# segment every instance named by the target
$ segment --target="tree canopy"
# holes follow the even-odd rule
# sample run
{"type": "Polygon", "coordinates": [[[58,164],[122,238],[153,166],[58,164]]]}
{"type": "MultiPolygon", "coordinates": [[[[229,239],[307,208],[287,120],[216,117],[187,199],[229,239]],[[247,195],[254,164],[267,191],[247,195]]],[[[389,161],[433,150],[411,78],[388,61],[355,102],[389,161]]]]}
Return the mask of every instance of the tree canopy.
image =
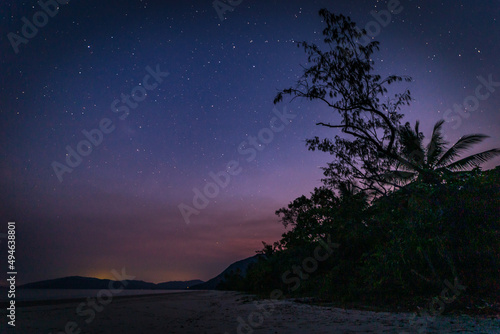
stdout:
{"type": "Polygon", "coordinates": [[[397,82],[411,82],[411,77],[393,75],[383,78],[374,72],[373,53],[379,50],[379,42],[371,41],[365,46],[357,41],[367,34],[365,30],[358,30],[354,22],[348,17],[331,13],[325,9],[321,9],[320,14],[326,24],[323,34],[326,50],[322,50],[318,45],[304,41],[298,44],[307,53],[310,66],[305,69],[295,86],[280,91],[274,99],[274,104],[282,101],[284,96],[291,96],[292,100],[298,97],[321,101],[340,115],[340,124],[328,123],[318,123],[318,125],[339,130],[352,138],[336,135],[334,139],[314,137],[306,141],[310,150],[320,150],[335,155],[335,160],[324,169],[326,183],[335,187],[348,180],[359,187],[377,193],[385,193],[384,180],[381,176],[381,172],[388,169],[395,159],[402,164],[409,163],[397,155],[397,132],[402,115],[399,111],[402,106],[409,104],[411,97],[409,89],[390,97],[388,95],[388,86],[397,82]]]}
{"type": "Polygon", "coordinates": [[[409,76],[390,75],[384,78],[375,72],[373,54],[379,50],[379,41],[372,41],[365,45],[361,44],[359,40],[368,38],[366,30],[360,30],[349,17],[332,13],[323,8],[319,13],[326,25],[323,31],[323,47],[305,41],[298,43],[308,56],[308,64],[295,86],[278,91],[273,103],[280,103],[286,95],[292,99],[302,98],[321,101],[341,117],[338,122],[319,122],[317,125],[340,130],[333,138],[321,138],[317,136],[306,140],[308,148],[330,153],[334,158],[324,169],[324,184],[336,189],[347,183],[374,196],[387,194],[388,189],[400,187],[404,181],[414,180],[416,175],[429,182],[436,179],[439,173],[445,170],[450,172],[469,168],[498,155],[500,150],[494,149],[486,151],[454,161],[463,151],[485,139],[486,135],[476,134],[463,136],[458,142],[445,152],[445,143],[441,134],[442,121],[437,122],[427,148],[423,146],[423,136],[418,130],[418,122],[413,130],[408,123],[401,125],[402,114],[401,108],[410,104],[412,95],[408,89],[392,95],[389,92],[389,86],[395,83],[413,81],[409,76]]]}
{"type": "Polygon", "coordinates": [[[469,149],[474,145],[478,144],[489,137],[483,134],[470,134],[462,136],[457,142],[447,149],[445,145],[449,144],[444,140],[442,133],[442,126],[445,120],[440,120],[434,126],[430,141],[427,145],[423,144],[424,137],[423,133],[419,131],[419,122],[417,121],[413,129],[408,122],[398,130],[399,136],[400,149],[399,154],[411,164],[409,165],[403,165],[396,162],[396,170],[391,170],[385,174],[388,180],[394,181],[398,181],[404,184],[418,179],[423,182],[430,183],[438,183],[442,178],[443,174],[458,171],[474,168],[494,157],[500,155],[500,149],[496,148],[467,156],[456,160],[460,155],[469,149]],[[415,168],[417,165],[420,169],[415,168]]]}

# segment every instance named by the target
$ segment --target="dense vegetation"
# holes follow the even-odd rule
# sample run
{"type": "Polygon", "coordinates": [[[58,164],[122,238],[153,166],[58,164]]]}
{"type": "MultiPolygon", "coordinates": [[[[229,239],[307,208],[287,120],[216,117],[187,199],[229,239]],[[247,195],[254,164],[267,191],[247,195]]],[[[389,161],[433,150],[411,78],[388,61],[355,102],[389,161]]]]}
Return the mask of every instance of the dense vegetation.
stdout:
{"type": "Polygon", "coordinates": [[[312,296],[324,301],[378,306],[401,306],[412,309],[418,306],[425,308],[430,298],[440,296],[443,290],[457,284],[467,289],[447,293],[448,298],[453,298],[446,311],[473,307],[494,310],[500,294],[500,223],[499,219],[500,197],[500,166],[493,170],[483,172],[478,169],[472,171],[444,177],[441,183],[433,184],[415,182],[384,197],[378,198],[369,206],[363,193],[344,193],[338,196],[328,188],[316,188],[309,198],[302,196],[278,211],[283,223],[291,227],[275,245],[266,245],[262,251],[266,256],[248,270],[246,277],[231,277],[222,288],[246,291],[266,296],[274,289],[279,289],[289,296],[312,296]],[[303,269],[315,269],[310,263],[303,264],[304,259],[312,257],[320,239],[330,238],[332,243],[339,244],[325,261],[318,261],[317,269],[308,272],[303,269]],[[294,266],[303,268],[294,274],[294,266]]]}
{"type": "Polygon", "coordinates": [[[409,90],[388,98],[388,85],[412,81],[407,77],[390,76],[385,79],[374,73],[373,53],[379,49],[376,40],[364,45],[357,41],[366,35],[366,31],[357,30],[350,18],[321,10],[320,14],[326,27],[323,33],[327,51],[314,44],[298,43],[308,55],[308,66],[296,86],[281,91],[274,100],[277,104],[287,95],[323,102],[341,117],[339,124],[318,123],[335,131],[334,139],[317,137],[307,140],[308,149],[325,151],[335,159],[324,170],[323,186],[314,190],[309,197],[301,196],[276,212],[287,230],[274,245],[264,244],[260,261],[249,268],[245,278],[237,273],[227,279],[219,288],[247,291],[266,296],[277,288],[288,296],[311,296],[323,301],[383,307],[387,306],[426,307],[425,301],[438,298],[446,310],[473,308],[491,311],[498,307],[500,292],[500,167],[485,172],[478,168],[480,164],[500,154],[499,148],[460,158],[468,148],[488,137],[480,134],[465,135],[448,148],[441,133],[443,122],[437,122],[427,144],[417,122],[413,129],[408,122],[402,126],[400,108],[412,102],[409,90]]]}

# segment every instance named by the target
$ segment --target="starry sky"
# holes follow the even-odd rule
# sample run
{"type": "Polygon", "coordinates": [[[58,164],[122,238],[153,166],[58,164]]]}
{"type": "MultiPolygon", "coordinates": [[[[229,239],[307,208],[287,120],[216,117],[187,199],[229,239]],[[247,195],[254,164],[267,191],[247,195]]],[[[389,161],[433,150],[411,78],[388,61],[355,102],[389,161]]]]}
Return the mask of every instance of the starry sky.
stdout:
{"type": "MultiPolygon", "coordinates": [[[[337,132],[315,126],[316,121],[338,122],[338,116],[322,104],[301,100],[272,105],[277,90],[293,86],[307,60],[297,41],[321,42],[322,23],[318,14],[320,8],[348,15],[361,27],[371,26],[374,38],[381,42],[381,51],[373,56],[378,73],[409,75],[415,80],[399,88],[410,88],[415,101],[402,111],[411,123],[418,119],[427,137],[436,121],[445,117],[444,133],[451,143],[467,133],[482,133],[492,136],[470,153],[500,146],[500,67],[500,4],[499,0],[467,1],[402,0],[387,22],[387,16],[378,24],[372,12],[387,11],[388,1],[346,0],[232,1],[232,8],[219,15],[210,0],[188,1],[104,0],[69,1],[44,17],[36,1],[5,0],[0,3],[0,78],[1,156],[0,233],[6,233],[8,221],[16,221],[18,284],[73,275],[112,278],[111,270],[125,268],[128,274],[149,282],[212,278],[233,262],[253,255],[263,244],[278,240],[285,231],[273,211],[321,185],[322,168],[331,158],[327,154],[307,151],[304,140],[317,135],[333,137],[337,132]],[[24,30],[31,38],[23,37],[23,24],[39,23],[36,34],[26,26],[24,30]]],[[[0,258],[7,259],[5,234],[0,234],[0,258]]],[[[500,164],[499,157],[483,166],[485,170],[500,164]]]]}

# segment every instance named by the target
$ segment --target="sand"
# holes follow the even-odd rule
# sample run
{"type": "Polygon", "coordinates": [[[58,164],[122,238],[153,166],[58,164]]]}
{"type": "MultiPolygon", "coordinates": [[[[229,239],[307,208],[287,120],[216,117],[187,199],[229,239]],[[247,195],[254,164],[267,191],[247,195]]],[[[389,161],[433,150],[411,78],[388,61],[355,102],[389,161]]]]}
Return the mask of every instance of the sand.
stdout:
{"type": "MultiPolygon", "coordinates": [[[[15,330],[8,329],[7,333],[59,334],[64,333],[84,334],[113,333],[145,333],[149,334],[206,333],[230,334],[239,333],[272,334],[301,333],[418,333],[418,323],[426,328],[420,333],[500,333],[500,319],[473,318],[466,316],[438,316],[432,319],[414,318],[412,313],[396,313],[349,310],[330,307],[312,306],[287,300],[258,300],[251,296],[233,292],[209,291],[195,291],[149,296],[114,298],[93,317],[88,305],[80,309],[80,315],[77,314],[77,308],[84,300],[52,304],[18,307],[16,311],[16,325],[15,330]]],[[[5,333],[5,308],[3,308],[0,332],[5,333]]]]}

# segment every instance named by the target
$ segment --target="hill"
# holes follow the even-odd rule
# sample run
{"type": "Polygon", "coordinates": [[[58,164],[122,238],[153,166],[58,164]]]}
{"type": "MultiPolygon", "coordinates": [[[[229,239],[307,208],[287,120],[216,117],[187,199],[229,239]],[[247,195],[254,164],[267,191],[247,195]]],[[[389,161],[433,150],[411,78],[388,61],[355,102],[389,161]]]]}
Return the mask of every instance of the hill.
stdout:
{"type": "Polygon", "coordinates": [[[232,264],[221,273],[215,277],[211,279],[206,282],[191,287],[191,289],[206,290],[215,290],[218,284],[225,281],[225,277],[239,272],[241,276],[245,277],[249,265],[257,262],[262,255],[257,255],[238,261],[232,264]]]}
{"type": "MultiPolygon", "coordinates": [[[[111,280],[77,276],[67,277],[41,281],[30,283],[19,286],[19,288],[30,289],[107,289],[111,280]]],[[[202,283],[204,282],[200,280],[178,281],[166,282],[157,284],[153,283],[136,280],[130,280],[124,289],[133,290],[181,290],[189,288],[194,285],[202,283]]]]}

